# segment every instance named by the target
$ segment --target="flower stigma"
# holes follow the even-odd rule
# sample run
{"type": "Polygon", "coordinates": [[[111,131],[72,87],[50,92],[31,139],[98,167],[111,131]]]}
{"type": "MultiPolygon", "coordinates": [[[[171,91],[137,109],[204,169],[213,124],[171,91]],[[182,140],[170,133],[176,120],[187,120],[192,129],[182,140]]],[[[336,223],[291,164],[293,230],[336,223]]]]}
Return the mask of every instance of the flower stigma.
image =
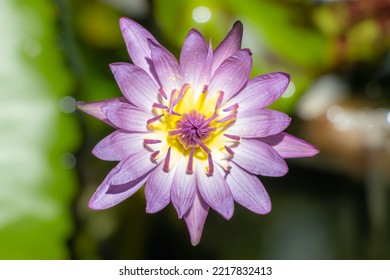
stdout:
{"type": "MultiPolygon", "coordinates": [[[[167,145],[163,148],[165,156],[163,168],[164,172],[169,172],[170,168],[171,154],[172,149],[181,154],[188,157],[187,170],[187,174],[192,174],[194,170],[194,156],[202,162],[207,176],[212,176],[214,172],[214,167],[212,153],[214,151],[225,151],[226,156],[231,157],[235,154],[230,147],[226,146],[226,140],[230,140],[239,141],[240,137],[236,136],[230,137],[222,132],[235,121],[237,114],[238,104],[234,104],[222,110],[220,110],[224,100],[224,92],[220,89],[213,97],[209,98],[208,85],[204,85],[200,93],[194,94],[190,84],[186,83],[179,89],[173,89],[168,96],[165,90],[160,87],[159,92],[162,98],[159,99],[160,103],[154,103],[152,110],[155,116],[147,121],[149,129],[162,132],[162,137],[165,137],[167,145]],[[220,138],[224,135],[224,139],[220,138]]],[[[143,144],[156,144],[162,141],[155,139],[145,139],[143,144]]],[[[160,150],[155,150],[151,156],[154,161],[160,155],[160,150]]],[[[231,167],[226,166],[227,172],[231,167]]]]}

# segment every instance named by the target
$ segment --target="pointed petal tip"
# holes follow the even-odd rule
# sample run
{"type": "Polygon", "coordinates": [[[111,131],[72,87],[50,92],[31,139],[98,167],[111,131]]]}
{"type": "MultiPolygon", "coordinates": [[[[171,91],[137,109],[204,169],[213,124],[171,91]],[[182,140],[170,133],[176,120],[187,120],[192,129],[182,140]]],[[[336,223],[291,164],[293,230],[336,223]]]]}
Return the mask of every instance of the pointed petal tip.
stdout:
{"type": "Polygon", "coordinates": [[[283,84],[282,88],[283,94],[286,91],[289,86],[291,82],[291,79],[290,74],[289,74],[285,72],[276,72],[276,74],[280,75],[280,79],[279,83],[283,84]]]}
{"type": "Polygon", "coordinates": [[[257,76],[259,82],[268,81],[273,81],[274,87],[275,85],[279,85],[280,86],[276,88],[280,88],[281,89],[277,91],[281,94],[280,95],[284,93],[287,89],[290,83],[291,79],[290,74],[285,72],[273,72],[269,73],[257,76]]]}
{"type": "Polygon", "coordinates": [[[104,210],[109,208],[115,205],[109,205],[102,203],[101,195],[100,197],[95,193],[91,198],[89,202],[88,203],[88,208],[95,211],[104,210]]]}
{"type": "Polygon", "coordinates": [[[267,74],[270,75],[278,76],[280,77],[279,79],[280,81],[278,82],[285,82],[287,85],[288,86],[290,82],[291,78],[290,74],[285,72],[281,72],[281,71],[279,72],[274,72],[267,74]]]}
{"type": "Polygon", "coordinates": [[[279,82],[286,82],[287,86],[288,85],[291,79],[291,78],[290,74],[286,72],[279,71],[277,72],[272,72],[265,74],[259,76],[267,76],[269,80],[271,78],[277,79],[278,78],[279,78],[279,82]]]}
{"type": "Polygon", "coordinates": [[[144,29],[141,25],[134,21],[129,18],[125,17],[121,17],[119,20],[119,25],[123,35],[124,33],[125,35],[126,29],[135,30],[139,27],[142,29],[144,29]]]}
{"type": "Polygon", "coordinates": [[[305,150],[301,157],[312,157],[320,153],[320,149],[314,145],[301,139],[297,138],[302,144],[303,145],[305,146],[305,150]]]}
{"type": "Polygon", "coordinates": [[[272,205],[271,200],[268,200],[267,203],[264,204],[259,207],[258,211],[254,212],[261,215],[265,215],[270,213],[272,209],[272,205]]]}
{"type": "Polygon", "coordinates": [[[120,17],[119,22],[121,23],[127,21],[131,20],[130,19],[126,17],[120,17]]]}
{"type": "Polygon", "coordinates": [[[318,149],[316,146],[309,144],[311,145],[311,149],[312,149],[311,153],[308,154],[307,157],[311,157],[316,155],[320,153],[319,147],[318,149]]]}
{"type": "Polygon", "coordinates": [[[308,157],[311,157],[316,155],[320,153],[320,149],[316,146],[301,139],[300,139],[305,145],[306,143],[307,149],[307,154],[304,156],[308,157]]]}
{"type": "Polygon", "coordinates": [[[173,200],[172,203],[177,213],[178,217],[178,219],[182,219],[185,215],[187,211],[188,213],[188,211],[187,209],[185,213],[183,210],[183,206],[182,208],[181,205],[177,205],[177,202],[176,205],[173,201],[175,200],[173,200]]]}
{"type": "Polygon", "coordinates": [[[88,102],[81,101],[77,101],[75,105],[75,107],[79,110],[84,111],[88,104],[88,102]]]}
{"type": "Polygon", "coordinates": [[[272,209],[271,202],[268,203],[270,204],[264,205],[256,205],[255,207],[247,208],[251,211],[257,214],[262,215],[266,215],[270,213],[272,209]]]}
{"type": "Polygon", "coordinates": [[[122,29],[128,26],[128,25],[132,25],[134,24],[139,25],[139,24],[129,18],[125,17],[120,17],[119,22],[119,24],[121,28],[122,29]]]}
{"type": "Polygon", "coordinates": [[[241,45],[243,33],[243,26],[240,21],[236,21],[232,28],[220,44],[216,48],[214,52],[212,72],[213,74],[217,70],[221,63],[241,49],[241,45]]]}
{"type": "Polygon", "coordinates": [[[289,73],[283,72],[277,72],[280,73],[282,75],[284,75],[289,81],[290,79],[291,78],[289,73]]]}
{"type": "Polygon", "coordinates": [[[289,171],[289,168],[286,162],[285,163],[284,161],[285,165],[280,167],[280,173],[274,176],[269,176],[272,177],[282,177],[286,175],[289,171]]]}
{"type": "MultiPolygon", "coordinates": [[[[230,201],[224,203],[226,204],[224,205],[218,209],[213,209],[216,211],[227,221],[231,219],[234,213],[234,204],[233,195],[232,198],[230,201]]],[[[229,190],[230,192],[230,189],[229,190]]]]}
{"type": "Polygon", "coordinates": [[[96,157],[99,158],[100,150],[98,146],[96,144],[94,148],[93,148],[91,153],[96,157]]]}
{"type": "MultiPolygon", "coordinates": [[[[225,201],[225,205],[218,205],[220,206],[217,208],[212,208],[226,220],[230,220],[232,217],[234,213],[234,201],[232,196],[230,201],[225,201]]],[[[230,192],[230,189],[229,190],[230,192]]]]}
{"type": "MultiPolygon", "coordinates": [[[[192,246],[197,246],[200,242],[202,235],[203,229],[203,225],[200,229],[200,231],[194,230],[195,229],[191,230],[192,229],[188,228],[189,232],[191,242],[192,246]]],[[[188,223],[187,222],[187,227],[188,227],[188,223]]],[[[185,220],[185,217],[184,218],[185,220]]]]}
{"type": "Polygon", "coordinates": [[[205,222],[208,214],[209,208],[207,204],[197,192],[194,199],[193,206],[185,213],[184,218],[190,237],[191,242],[193,246],[196,246],[199,242],[201,238],[205,222]]]}
{"type": "Polygon", "coordinates": [[[233,28],[242,29],[243,29],[243,25],[241,21],[240,20],[238,20],[236,21],[235,22],[233,25],[233,28]]]}
{"type": "Polygon", "coordinates": [[[316,155],[321,151],[317,147],[301,139],[287,133],[283,132],[282,133],[270,136],[262,139],[262,141],[266,143],[272,147],[279,154],[284,158],[296,158],[311,157],[316,155]]]}
{"type": "Polygon", "coordinates": [[[224,213],[221,213],[222,217],[226,220],[230,220],[232,217],[234,213],[234,209],[233,207],[229,207],[224,213]]]}
{"type": "Polygon", "coordinates": [[[228,35],[228,37],[230,33],[236,33],[237,35],[237,39],[242,40],[243,32],[243,25],[241,21],[237,20],[238,21],[235,21],[233,25],[231,30],[228,35]]]}
{"type": "Polygon", "coordinates": [[[264,212],[260,213],[263,215],[268,214],[272,211],[272,206],[271,201],[268,206],[268,208],[264,208],[264,212]]]}
{"type": "Polygon", "coordinates": [[[252,51],[248,48],[244,48],[240,50],[247,53],[251,56],[253,55],[252,51]]]}
{"type": "Polygon", "coordinates": [[[193,28],[188,31],[190,32],[188,32],[186,37],[188,37],[194,34],[198,35],[202,37],[203,37],[202,33],[196,29],[194,28],[193,28]]]}
{"type": "Polygon", "coordinates": [[[146,213],[149,214],[153,214],[157,212],[159,211],[157,211],[154,209],[153,208],[153,207],[147,204],[145,210],[146,213]]]}
{"type": "Polygon", "coordinates": [[[111,71],[114,72],[115,69],[121,65],[125,64],[121,62],[113,62],[115,63],[110,63],[109,66],[111,71]]]}
{"type": "Polygon", "coordinates": [[[185,215],[188,211],[188,209],[186,210],[184,209],[186,211],[183,211],[183,208],[182,205],[178,205],[177,203],[175,204],[172,200],[172,203],[177,213],[179,219],[181,219],[185,217],[185,215]]]}
{"type": "Polygon", "coordinates": [[[95,196],[93,196],[90,200],[88,204],[88,207],[92,210],[102,210],[106,208],[103,207],[99,207],[99,206],[96,200],[95,196]]]}
{"type": "Polygon", "coordinates": [[[76,103],[76,108],[82,111],[92,115],[96,117],[95,114],[100,114],[102,113],[101,108],[102,107],[108,104],[127,103],[129,102],[123,97],[115,97],[117,98],[112,98],[103,100],[90,102],[78,101],[76,103]]]}
{"type": "Polygon", "coordinates": [[[104,104],[112,102],[116,102],[120,100],[117,97],[116,99],[106,100],[94,102],[86,102],[80,101],[76,102],[76,108],[81,111],[90,115],[98,119],[103,121],[112,126],[113,126],[107,119],[107,118],[103,112],[102,112],[101,108],[104,104]]]}
{"type": "Polygon", "coordinates": [[[191,238],[191,243],[193,247],[194,245],[194,247],[198,245],[200,242],[200,236],[199,238],[195,238],[197,239],[193,238],[195,239],[191,238]]]}
{"type": "MultiPolygon", "coordinates": [[[[158,204],[152,204],[147,202],[145,209],[145,212],[148,214],[154,214],[160,211],[167,206],[165,205],[162,206],[158,204]]],[[[181,218],[180,216],[179,218],[181,218]]]]}
{"type": "Polygon", "coordinates": [[[93,204],[88,204],[88,207],[92,210],[96,211],[101,210],[100,208],[96,208],[93,204]]]}
{"type": "Polygon", "coordinates": [[[174,205],[173,201],[172,203],[177,213],[178,217],[178,219],[182,219],[185,218],[186,213],[190,210],[186,209],[188,210],[182,209],[184,208],[177,205],[174,205]]]}
{"type": "Polygon", "coordinates": [[[166,206],[162,207],[159,205],[155,203],[152,203],[147,200],[146,199],[146,203],[145,212],[148,214],[154,214],[158,212],[164,208],[166,206]]]}

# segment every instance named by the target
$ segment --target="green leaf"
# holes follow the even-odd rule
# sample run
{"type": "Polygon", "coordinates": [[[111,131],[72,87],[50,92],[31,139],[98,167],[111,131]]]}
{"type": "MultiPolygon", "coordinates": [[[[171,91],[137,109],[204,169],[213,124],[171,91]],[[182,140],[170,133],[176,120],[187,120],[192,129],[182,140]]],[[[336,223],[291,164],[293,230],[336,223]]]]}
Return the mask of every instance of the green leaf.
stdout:
{"type": "Polygon", "coordinates": [[[1,1],[0,6],[0,24],[2,28],[2,40],[0,56],[0,103],[2,107],[0,111],[0,176],[2,180],[0,188],[0,259],[59,259],[68,257],[66,243],[72,230],[72,223],[69,209],[76,183],[74,171],[70,169],[74,164],[71,152],[77,146],[79,135],[75,122],[72,116],[59,111],[60,98],[69,93],[73,81],[65,66],[61,50],[57,44],[58,36],[56,27],[55,8],[51,1],[1,1]]]}

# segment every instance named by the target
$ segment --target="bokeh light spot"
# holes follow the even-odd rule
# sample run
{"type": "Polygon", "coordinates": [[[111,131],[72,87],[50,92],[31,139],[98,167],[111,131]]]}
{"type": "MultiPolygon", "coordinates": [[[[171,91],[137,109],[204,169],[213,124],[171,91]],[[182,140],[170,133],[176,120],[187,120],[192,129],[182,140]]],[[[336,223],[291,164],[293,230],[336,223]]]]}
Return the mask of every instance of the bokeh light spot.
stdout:
{"type": "Polygon", "coordinates": [[[77,163],[77,160],[74,154],[70,153],[64,153],[60,158],[60,163],[63,168],[67,169],[71,169],[75,167],[77,163]]]}
{"type": "Polygon", "coordinates": [[[341,122],[344,118],[345,116],[344,111],[340,106],[335,105],[333,106],[332,106],[327,110],[327,114],[326,114],[329,121],[333,122],[331,123],[336,123],[341,122]]]}
{"type": "Polygon", "coordinates": [[[211,18],[212,15],[210,9],[204,6],[199,6],[195,8],[192,13],[193,20],[199,23],[204,23],[208,22],[211,18]]]}
{"type": "Polygon", "coordinates": [[[76,109],[76,101],[73,97],[69,96],[64,96],[66,97],[61,98],[59,102],[59,106],[61,111],[67,113],[71,113],[75,111],[76,109]]]}
{"type": "Polygon", "coordinates": [[[285,98],[289,98],[293,96],[295,92],[296,89],[294,84],[295,83],[291,82],[290,83],[283,95],[280,97],[285,98]]]}

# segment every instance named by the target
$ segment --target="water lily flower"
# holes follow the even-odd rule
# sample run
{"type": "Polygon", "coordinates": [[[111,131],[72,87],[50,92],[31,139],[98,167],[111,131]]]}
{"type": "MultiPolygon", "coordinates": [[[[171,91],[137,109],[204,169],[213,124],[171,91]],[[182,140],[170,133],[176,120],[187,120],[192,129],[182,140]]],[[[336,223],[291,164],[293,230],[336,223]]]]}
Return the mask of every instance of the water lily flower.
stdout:
{"type": "Polygon", "coordinates": [[[89,202],[89,207],[93,209],[105,209],[113,206],[128,198],[144,186],[146,201],[146,213],[159,212],[171,202],[175,208],[179,217],[184,219],[188,228],[192,244],[196,245],[200,240],[209,208],[216,211],[227,220],[232,217],[234,210],[234,201],[258,214],[267,214],[271,209],[271,201],[258,176],[284,176],[289,170],[284,158],[313,156],[319,151],[308,143],[284,132],[290,123],[290,117],[284,113],[265,108],[281,96],[286,90],[290,81],[289,74],[279,72],[262,75],[249,79],[252,63],[250,50],[241,48],[243,29],[241,22],[236,22],[226,37],[214,50],[205,40],[201,33],[194,29],[190,30],[184,41],[179,61],[166,49],[142,26],[127,18],[120,18],[120,26],[132,63],[114,63],[109,66],[124,97],[89,103],[79,101],[78,108],[114,127],[115,131],[98,143],[92,153],[102,160],[119,161],[103,181],[89,202]]]}

